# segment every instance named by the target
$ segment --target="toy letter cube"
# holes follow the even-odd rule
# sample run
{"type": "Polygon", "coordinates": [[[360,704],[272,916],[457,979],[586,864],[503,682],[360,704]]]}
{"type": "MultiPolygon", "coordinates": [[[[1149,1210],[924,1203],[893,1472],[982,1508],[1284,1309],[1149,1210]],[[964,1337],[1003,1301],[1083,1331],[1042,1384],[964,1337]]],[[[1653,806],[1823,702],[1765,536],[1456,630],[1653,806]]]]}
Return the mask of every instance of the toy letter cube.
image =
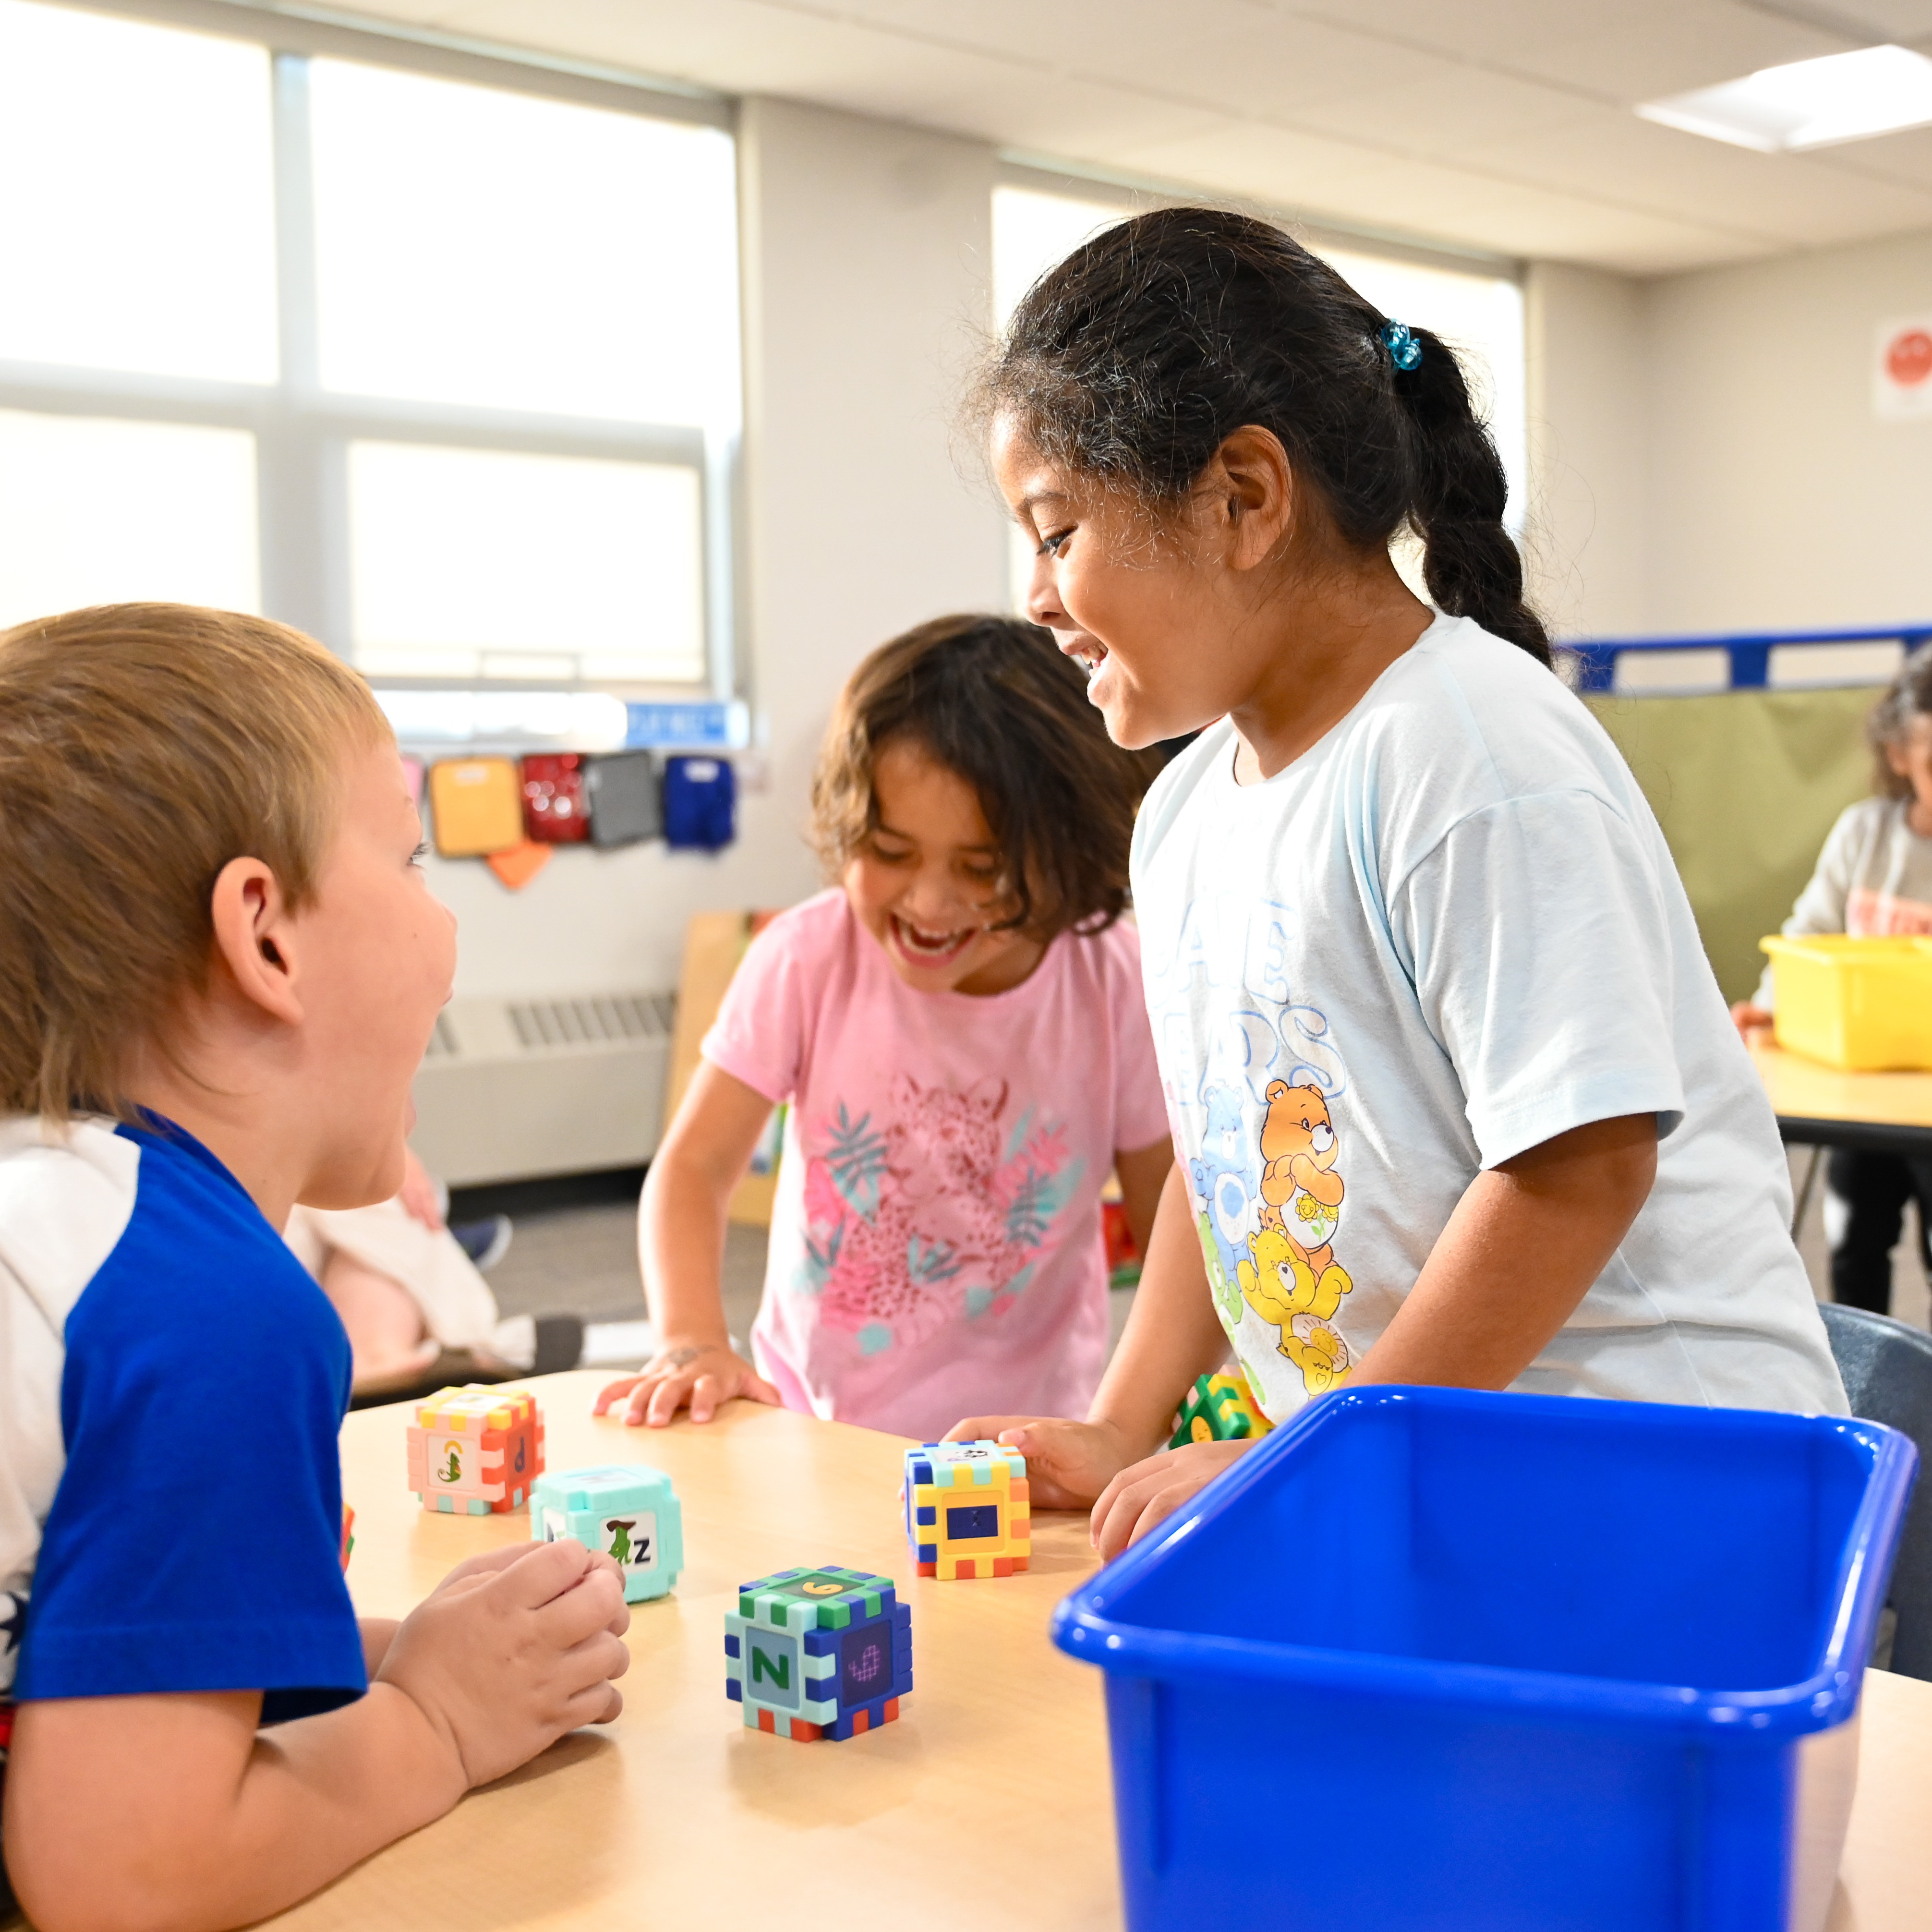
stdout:
{"type": "Polygon", "coordinates": [[[549,1541],[571,1538],[611,1556],[623,1570],[625,1600],[633,1603],[662,1597],[670,1592],[684,1564],[680,1504],[667,1474],[645,1466],[630,1465],[586,1468],[540,1476],[531,1495],[532,1540],[549,1541]]]}
{"type": "Polygon", "coordinates": [[[409,1481],[426,1511],[476,1515],[508,1512],[525,1504],[536,1478],[544,1469],[544,1426],[536,1401],[527,1392],[514,1389],[472,1385],[444,1389],[417,1405],[415,1422],[406,1430],[409,1481]]]}
{"type": "Polygon", "coordinates": [[[897,1718],[899,1701],[912,1688],[909,1607],[898,1603],[891,1578],[825,1565],[816,1570],[789,1570],[741,1586],[737,1610],[725,1616],[726,1695],[742,1706],[745,1726],[796,1740],[844,1739],[897,1718]]]}
{"type": "Polygon", "coordinates": [[[1202,1376],[1190,1391],[1178,1415],[1170,1448],[1179,1448],[1191,1442],[1257,1438],[1270,1432],[1273,1426],[1255,1400],[1244,1376],[1238,1372],[1202,1376]]]}
{"type": "Polygon", "coordinates": [[[904,1491],[909,1546],[919,1574],[946,1580],[1007,1576],[1028,1568],[1030,1551],[1030,1510],[1024,1458],[1017,1451],[991,1442],[928,1443],[906,1451],[904,1491]]]}

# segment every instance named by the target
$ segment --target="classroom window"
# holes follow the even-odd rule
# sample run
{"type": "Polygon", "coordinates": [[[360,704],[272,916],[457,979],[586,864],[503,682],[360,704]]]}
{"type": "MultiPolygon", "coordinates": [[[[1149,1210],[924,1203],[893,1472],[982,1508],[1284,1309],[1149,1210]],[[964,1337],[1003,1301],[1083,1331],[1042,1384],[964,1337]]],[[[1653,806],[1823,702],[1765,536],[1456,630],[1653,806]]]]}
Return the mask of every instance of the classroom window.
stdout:
{"type": "Polygon", "coordinates": [[[560,675],[586,682],[694,683],[704,676],[700,500],[696,472],[676,466],[371,442],[352,443],[349,453],[351,572],[358,661],[370,676],[538,680],[560,675]]]}
{"type": "MultiPolygon", "coordinates": [[[[1312,244],[1368,300],[1389,316],[1436,332],[1458,350],[1487,417],[1510,483],[1505,521],[1514,534],[1521,535],[1527,479],[1526,376],[1522,293],[1514,276],[1475,266],[1467,268],[1418,260],[1408,255],[1317,241],[1312,244]]],[[[995,326],[1003,328],[1019,301],[1036,279],[1081,243],[1132,212],[1124,200],[1006,183],[994,188],[993,205],[993,291],[995,326]]],[[[1010,576],[1016,608],[1022,608],[1034,560],[1033,545],[1016,532],[1010,549],[1010,576]]],[[[1398,562],[1412,575],[1415,561],[1398,545],[1398,562]]]]}
{"type": "Polygon", "coordinates": [[[497,66],[508,86],[415,70],[428,56],[332,28],[327,52],[276,44],[301,26],[259,14],[233,38],[24,0],[0,3],[0,624],[88,602],[173,597],[266,612],[317,634],[379,682],[418,689],[416,708],[482,716],[472,688],[730,694],[730,484],[740,429],[735,148],[718,115],[614,83],[564,82],[497,66]]]}
{"type": "Polygon", "coordinates": [[[0,410],[0,622],[104,602],[166,600],[253,611],[260,606],[255,440],[240,430],[0,410]]]}

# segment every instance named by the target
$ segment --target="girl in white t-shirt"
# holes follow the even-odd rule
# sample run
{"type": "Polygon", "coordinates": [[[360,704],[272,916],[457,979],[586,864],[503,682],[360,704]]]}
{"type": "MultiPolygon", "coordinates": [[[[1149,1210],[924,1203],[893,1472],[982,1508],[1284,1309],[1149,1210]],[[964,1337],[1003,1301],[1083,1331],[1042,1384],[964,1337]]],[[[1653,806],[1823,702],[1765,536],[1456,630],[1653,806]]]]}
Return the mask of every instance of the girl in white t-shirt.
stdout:
{"type": "MultiPolygon", "coordinates": [[[[1910,655],[1870,716],[1867,732],[1874,755],[1875,796],[1846,807],[1827,836],[1814,873],[1781,929],[1788,935],[1843,933],[1856,936],[1932,935],[1932,646],[1910,655]]],[[[1826,1222],[1834,1301],[1882,1313],[1890,1311],[1893,1253],[1899,1240],[1906,1202],[1917,1203],[1921,1260],[1932,1273],[1932,1157],[1840,1148],[1832,1150],[1826,1167],[1826,1222]]],[[[1732,1018],[1745,1035],[1772,1023],[1773,978],[1768,966],[1754,1000],[1734,1005],[1732,1018]]]]}
{"type": "Polygon", "coordinates": [[[1097,1386],[1111,1332],[1100,1199],[1110,1169],[1118,1172],[1129,1226],[1143,1242],[1174,1155],[1141,992],[1136,932],[1124,920],[1128,838],[1150,764],[1117,748],[1086,704],[1080,675],[1037,627],[1002,616],[936,619],[874,652],[848,683],[827,737],[813,790],[815,842],[837,885],[773,919],[753,940],[701,1047],[701,1062],[648,1175],[640,1210],[640,1252],[661,1352],[599,1397],[634,1423],[668,1424],[685,1404],[696,1422],[737,1395],[928,1440],[973,1408],[1084,1408],[1097,1386]],[[728,1202],[776,1105],[787,1108],[763,1303],[750,1340],[756,1367],[734,1350],[721,1304],[720,1268],[728,1202]]]}
{"type": "Polygon", "coordinates": [[[1138,818],[1131,868],[1149,1006],[1177,1147],[1130,1324],[1085,1422],[976,1414],[958,1432],[1000,1432],[1027,1454],[1036,1503],[1094,1501],[1095,1540],[1108,1554],[1170,1512],[1246,1446],[1206,1442],[1156,1455],[1181,1394],[1232,1348],[1274,1420],[1342,1382],[1414,1382],[1844,1413],[1844,1397],[1788,1226],[1789,1181],[1772,1112],[1726,1013],[1658,826],[1610,740],[1556,676],[1502,520],[1506,479],[1454,354],[1433,335],[1389,320],[1274,226],[1229,213],[1179,208],[1141,216],[1096,236],[1040,280],[1019,308],[984,386],[995,472],[1014,514],[1039,544],[1029,610],[1090,672],[1089,697],[1124,746],[1202,734],[1156,782],[1138,818]],[[1420,537],[1431,608],[1403,584],[1389,547],[1405,530],[1420,537]]]}

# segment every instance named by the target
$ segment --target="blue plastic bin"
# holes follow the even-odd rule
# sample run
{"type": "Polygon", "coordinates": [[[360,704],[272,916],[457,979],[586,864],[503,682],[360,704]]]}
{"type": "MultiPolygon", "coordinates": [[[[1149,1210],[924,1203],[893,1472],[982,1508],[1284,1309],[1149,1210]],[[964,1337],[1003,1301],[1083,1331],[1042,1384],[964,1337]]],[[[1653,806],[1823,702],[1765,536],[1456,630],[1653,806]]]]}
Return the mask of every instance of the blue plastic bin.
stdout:
{"type": "Polygon", "coordinates": [[[1057,1606],[1054,1641],[1105,1670],[1121,1868],[1132,1932],[1216,1925],[1290,1932],[1779,1932],[1823,1922],[1856,1769],[1856,1705],[1917,1458],[1907,1438],[1865,1422],[1591,1400],[1381,1387],[1329,1396],[1266,1439],[1184,1510],[1057,1606]]]}

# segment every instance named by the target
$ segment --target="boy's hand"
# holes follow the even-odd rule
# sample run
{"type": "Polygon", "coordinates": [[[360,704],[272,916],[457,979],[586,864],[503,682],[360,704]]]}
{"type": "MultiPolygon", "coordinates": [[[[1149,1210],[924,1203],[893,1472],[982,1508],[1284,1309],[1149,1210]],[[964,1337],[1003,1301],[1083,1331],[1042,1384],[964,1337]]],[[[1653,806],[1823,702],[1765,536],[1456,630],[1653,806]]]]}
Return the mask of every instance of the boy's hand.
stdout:
{"type": "Polygon", "coordinates": [[[496,1550],[459,1565],[400,1627],[388,1648],[377,1679],[406,1694],[450,1744],[469,1788],[488,1782],[524,1764],[572,1729],[616,1718],[623,1704],[613,1682],[627,1670],[630,1657],[620,1636],[629,1622],[618,1568],[609,1557],[569,1540],[496,1550]]]}
{"type": "Polygon", "coordinates": [[[738,1396],[774,1406],[783,1406],[780,1391],[725,1344],[686,1342],[668,1345],[636,1376],[621,1378],[605,1388],[595,1400],[593,1414],[602,1415],[626,1396],[622,1419],[629,1425],[668,1426],[681,1408],[688,1405],[693,1422],[707,1422],[724,1402],[738,1396]]]}
{"type": "Polygon", "coordinates": [[[1730,1010],[1732,1020],[1739,1032],[1748,1041],[1754,1031],[1772,1027],[1774,1019],[1774,1013],[1747,1000],[1736,1002],[1730,1010]]]}
{"type": "Polygon", "coordinates": [[[1104,1560],[1109,1560],[1150,1531],[1256,1444],[1248,1441],[1192,1442],[1176,1450],[1162,1451],[1121,1470],[1107,1486],[1093,1509],[1090,1532],[1093,1546],[1104,1560]]]}
{"type": "Polygon", "coordinates": [[[946,1432],[944,1441],[994,1440],[1026,1456],[1031,1504],[1036,1508],[1085,1508],[1092,1505],[1112,1478],[1136,1459],[1138,1445],[1130,1444],[1115,1424],[1048,1418],[993,1414],[964,1419],[946,1432]]]}

